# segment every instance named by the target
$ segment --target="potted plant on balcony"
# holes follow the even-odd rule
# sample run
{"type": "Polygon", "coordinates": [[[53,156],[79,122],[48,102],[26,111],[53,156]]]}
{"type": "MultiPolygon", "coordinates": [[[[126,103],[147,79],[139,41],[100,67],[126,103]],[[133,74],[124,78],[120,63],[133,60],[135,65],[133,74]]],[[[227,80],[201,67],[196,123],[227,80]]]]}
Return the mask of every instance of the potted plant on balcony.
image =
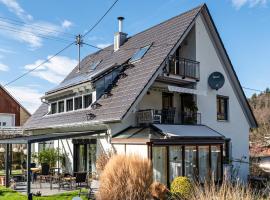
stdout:
{"type": "Polygon", "coordinates": [[[197,122],[197,117],[196,112],[197,114],[198,108],[196,102],[193,100],[185,102],[185,106],[188,110],[190,114],[186,116],[185,121],[186,124],[196,124],[197,122]]]}

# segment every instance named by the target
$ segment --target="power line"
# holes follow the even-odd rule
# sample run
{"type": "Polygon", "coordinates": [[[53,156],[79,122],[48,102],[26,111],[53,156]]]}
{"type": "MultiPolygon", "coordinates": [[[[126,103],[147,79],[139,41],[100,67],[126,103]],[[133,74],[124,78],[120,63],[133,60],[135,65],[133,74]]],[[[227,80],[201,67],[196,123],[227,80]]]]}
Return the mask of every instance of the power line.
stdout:
{"type": "MultiPolygon", "coordinates": [[[[77,42],[73,42],[71,43],[59,51],[55,54],[38,65],[32,69],[26,72],[14,79],[4,85],[4,87],[5,87],[27,75],[35,70],[44,64],[50,61],[50,60],[58,55],[77,42]]],[[[90,33],[104,18],[110,11],[115,5],[119,0],[116,0],[110,7],[96,23],[81,37],[84,37],[90,33]]]]}
{"type": "Polygon", "coordinates": [[[256,89],[246,87],[242,87],[243,89],[252,91],[261,92],[266,92],[258,89],[256,89]]]}
{"type": "Polygon", "coordinates": [[[90,33],[103,19],[110,11],[115,5],[119,0],[116,0],[104,14],[90,29],[85,33],[84,33],[82,37],[84,37],[90,33]]]}
{"type": "Polygon", "coordinates": [[[32,72],[43,65],[48,62],[55,57],[67,49],[74,44],[76,43],[74,42],[70,43],[70,44],[66,46],[55,54],[44,61],[35,67],[33,69],[29,70],[16,78],[5,84],[4,87],[5,87],[18,80],[32,72]]]}
{"type": "Polygon", "coordinates": [[[75,35],[73,34],[62,31],[57,30],[46,27],[48,28],[46,28],[42,26],[35,24],[31,24],[21,21],[9,18],[4,17],[0,17],[0,21],[5,22],[7,22],[7,20],[10,24],[17,25],[23,24],[30,28],[32,27],[37,29],[38,30],[49,32],[54,32],[64,34],[69,36],[70,37],[75,37],[75,35]]]}
{"type": "Polygon", "coordinates": [[[1,29],[3,30],[19,33],[24,33],[29,35],[36,36],[46,39],[50,39],[52,40],[68,43],[72,41],[64,39],[63,39],[53,36],[49,36],[38,33],[34,33],[30,31],[24,30],[19,30],[15,29],[12,27],[8,26],[4,26],[0,24],[1,29]]]}

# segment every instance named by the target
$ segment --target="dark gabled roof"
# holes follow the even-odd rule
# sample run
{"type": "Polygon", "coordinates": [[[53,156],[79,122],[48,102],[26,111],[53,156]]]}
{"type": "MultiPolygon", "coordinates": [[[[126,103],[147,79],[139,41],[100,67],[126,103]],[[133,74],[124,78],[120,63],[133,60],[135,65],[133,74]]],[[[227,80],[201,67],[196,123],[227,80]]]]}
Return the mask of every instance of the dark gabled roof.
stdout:
{"type": "Polygon", "coordinates": [[[143,90],[144,88],[161,65],[174,46],[183,35],[200,11],[203,6],[199,6],[191,10],[137,34],[131,37],[122,45],[118,51],[113,52],[113,45],[88,56],[82,60],[80,72],[78,74],[78,66],[67,76],[63,82],[68,81],[82,74],[89,72],[89,67],[90,63],[99,60],[103,60],[94,71],[98,71],[116,64],[124,64],[138,49],[152,43],[152,46],[145,55],[139,62],[135,63],[133,68],[129,68],[124,72],[128,75],[125,79],[120,79],[117,84],[118,86],[112,89],[112,96],[109,98],[99,98],[98,103],[103,106],[95,110],[88,109],[84,110],[67,113],[51,115],[46,115],[48,111],[48,104],[43,103],[27,122],[24,127],[27,129],[37,129],[66,124],[83,122],[87,121],[87,114],[92,113],[96,116],[94,120],[99,122],[120,121],[143,90]]]}
{"type": "MultiPolygon", "coordinates": [[[[128,68],[124,73],[128,75],[125,79],[120,79],[117,83],[117,87],[113,88],[111,92],[112,96],[108,98],[100,98],[97,103],[102,106],[96,110],[88,109],[73,112],[50,115],[46,115],[48,111],[48,105],[44,103],[39,108],[25,124],[25,129],[38,129],[57,126],[64,126],[68,124],[75,124],[84,122],[88,122],[87,115],[91,113],[95,118],[90,122],[112,122],[121,121],[130,111],[146,88],[152,80],[158,70],[177,43],[179,42],[195,20],[198,14],[202,13],[206,18],[210,19],[208,26],[213,26],[214,24],[206,5],[202,5],[182,14],[172,18],[155,26],[137,34],[131,37],[122,45],[118,51],[114,52],[112,45],[106,48],[84,58],[81,63],[81,69],[78,74],[78,66],[68,75],[58,88],[48,92],[54,92],[65,87],[67,83],[79,79],[79,83],[91,80],[91,76],[114,66],[123,64],[140,48],[150,44],[153,44],[143,58],[138,62],[134,63],[134,67],[128,68]],[[99,60],[103,60],[91,74],[89,71],[89,67],[91,63],[99,60]],[[82,79],[77,77],[83,77],[82,79]]],[[[229,76],[232,80],[235,91],[244,112],[249,121],[250,127],[256,127],[256,121],[246,101],[246,99],[236,75],[230,62],[225,63],[229,76]]],[[[217,43],[221,44],[220,51],[226,52],[222,56],[229,60],[228,56],[222,42],[218,36],[217,43]]],[[[212,32],[218,33],[214,27],[212,32]]]]}

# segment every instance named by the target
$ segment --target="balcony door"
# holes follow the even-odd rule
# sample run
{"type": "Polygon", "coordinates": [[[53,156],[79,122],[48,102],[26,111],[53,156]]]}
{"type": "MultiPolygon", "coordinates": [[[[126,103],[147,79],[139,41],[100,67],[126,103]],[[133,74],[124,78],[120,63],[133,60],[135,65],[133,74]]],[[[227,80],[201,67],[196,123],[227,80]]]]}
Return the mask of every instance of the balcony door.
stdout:
{"type": "Polygon", "coordinates": [[[174,123],[175,113],[175,108],[173,106],[173,93],[164,93],[166,92],[162,93],[162,123],[165,124],[172,124],[174,123]]]}

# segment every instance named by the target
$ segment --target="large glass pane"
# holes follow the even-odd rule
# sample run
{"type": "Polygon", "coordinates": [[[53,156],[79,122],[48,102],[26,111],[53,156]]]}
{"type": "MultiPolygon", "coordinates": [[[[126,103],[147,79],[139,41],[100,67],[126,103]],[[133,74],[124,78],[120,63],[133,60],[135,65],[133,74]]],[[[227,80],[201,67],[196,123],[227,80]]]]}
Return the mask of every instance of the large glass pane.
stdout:
{"type": "Polygon", "coordinates": [[[96,90],[96,98],[98,99],[103,95],[105,88],[105,82],[104,78],[99,79],[98,82],[97,80],[95,84],[96,90]]]}
{"type": "Polygon", "coordinates": [[[110,84],[111,84],[113,80],[112,79],[112,73],[109,73],[109,74],[105,76],[105,90],[109,85],[110,84]]]}
{"type": "Polygon", "coordinates": [[[83,172],[87,170],[85,168],[86,164],[86,159],[85,154],[86,148],[85,150],[85,145],[78,145],[77,148],[77,172],[83,172]]]}
{"type": "Polygon", "coordinates": [[[220,146],[211,146],[211,173],[214,178],[215,181],[217,181],[221,180],[221,155],[220,146]]]}
{"type": "Polygon", "coordinates": [[[209,174],[210,170],[209,165],[209,147],[207,146],[199,146],[199,180],[202,182],[206,182],[204,181],[209,180],[209,174]]]}
{"type": "Polygon", "coordinates": [[[156,181],[158,181],[166,185],[167,185],[167,156],[166,147],[153,147],[152,152],[153,156],[152,156],[154,179],[156,181]]]}
{"type": "Polygon", "coordinates": [[[195,179],[196,177],[196,170],[197,172],[196,167],[197,169],[196,162],[196,146],[186,146],[185,149],[185,175],[191,179],[195,179]]]}
{"type": "Polygon", "coordinates": [[[93,143],[94,144],[89,144],[89,156],[88,154],[89,160],[88,159],[89,166],[89,171],[92,172],[96,172],[96,150],[97,146],[95,142],[95,144],[93,143]]]}
{"type": "Polygon", "coordinates": [[[172,182],[175,177],[182,176],[182,146],[170,146],[169,149],[169,165],[170,169],[169,173],[170,177],[170,182],[172,182]]]}

